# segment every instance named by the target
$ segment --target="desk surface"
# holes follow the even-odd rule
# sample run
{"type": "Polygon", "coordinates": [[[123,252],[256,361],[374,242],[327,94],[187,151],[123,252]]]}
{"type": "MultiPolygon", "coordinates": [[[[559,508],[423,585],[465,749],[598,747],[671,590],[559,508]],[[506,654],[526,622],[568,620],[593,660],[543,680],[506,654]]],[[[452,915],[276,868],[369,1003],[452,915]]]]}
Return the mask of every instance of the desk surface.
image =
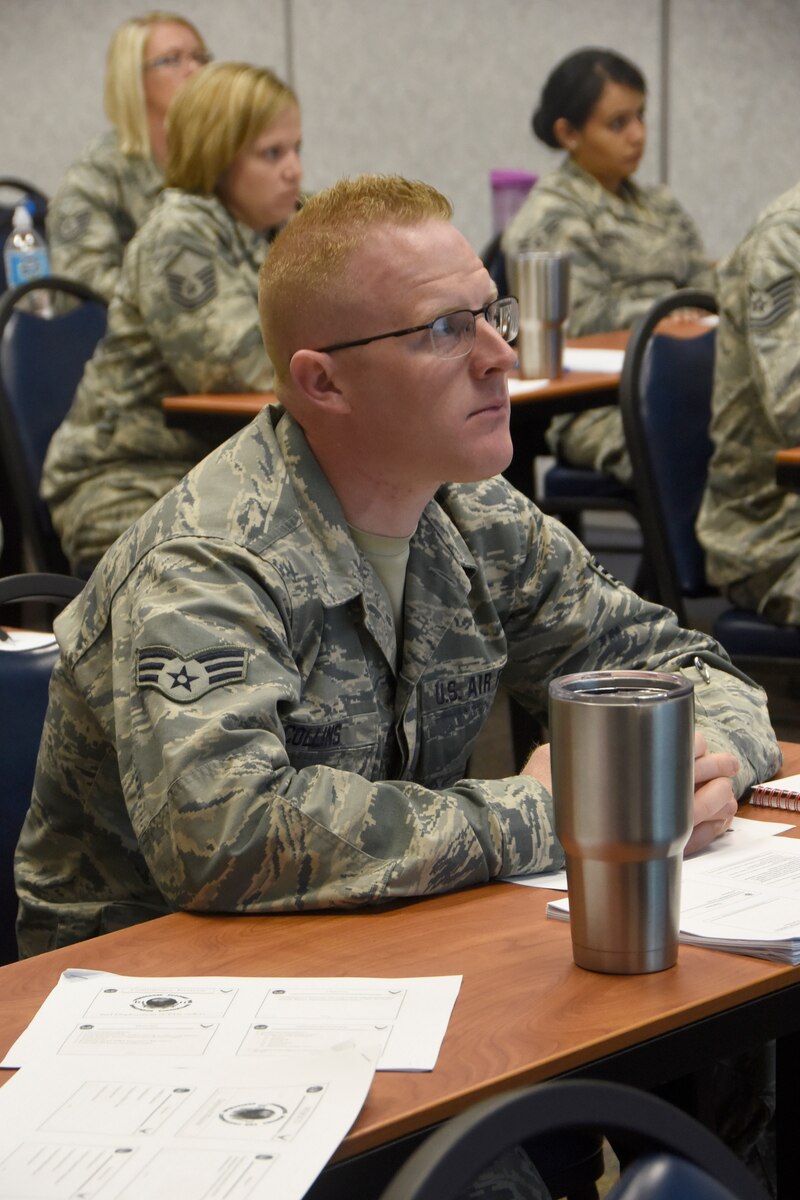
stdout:
{"type": "MultiPolygon", "coordinates": [[[[0,1051],[8,1049],[68,965],[142,976],[188,974],[377,976],[463,974],[463,982],[436,1069],[429,1073],[378,1073],[364,1108],[338,1155],[342,1159],[428,1126],[493,1093],[549,1078],[799,983],[800,969],[742,956],[682,946],[676,968],[655,975],[605,976],[582,971],[572,961],[568,926],[545,918],[545,903],[555,893],[495,883],[472,890],[368,910],[257,917],[174,915],[0,969],[0,1051]]],[[[784,774],[800,772],[800,745],[784,744],[784,774]]],[[[787,819],[792,815],[749,808],[746,813],[759,819],[787,819]]]]}
{"type": "Polygon", "coordinates": [[[800,446],[777,451],[776,457],[776,482],[781,486],[795,490],[800,490],[800,446]]]}
{"type": "MultiPolygon", "coordinates": [[[[230,394],[194,394],[166,397],[162,403],[164,411],[171,414],[191,414],[250,419],[277,398],[273,392],[230,394]]],[[[619,383],[619,373],[570,371],[558,379],[550,380],[543,386],[539,380],[531,381],[531,392],[516,395],[512,400],[513,406],[533,402],[549,402],[564,397],[572,397],[589,393],[609,393],[605,398],[609,403],[619,383]]],[[[591,335],[568,340],[570,346],[598,349],[624,349],[629,336],[628,330],[611,333],[591,335]]]]}

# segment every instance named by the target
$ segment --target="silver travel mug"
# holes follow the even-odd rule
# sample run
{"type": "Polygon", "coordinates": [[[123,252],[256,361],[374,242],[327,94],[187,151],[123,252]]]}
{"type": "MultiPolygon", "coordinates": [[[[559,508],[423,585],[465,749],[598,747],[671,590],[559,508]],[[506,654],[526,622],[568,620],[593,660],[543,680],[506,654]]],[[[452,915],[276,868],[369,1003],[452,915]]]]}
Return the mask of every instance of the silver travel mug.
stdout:
{"type": "Polygon", "coordinates": [[[592,971],[626,974],[654,972],[671,967],[677,960],[682,856],[692,828],[694,745],[693,684],[676,675],[642,671],[606,671],[565,676],[550,683],[551,756],[556,832],[565,850],[574,961],[592,971]]]}
{"type": "Polygon", "coordinates": [[[563,370],[564,326],[569,310],[569,281],[570,259],[568,254],[560,252],[523,252],[509,257],[510,286],[519,301],[520,323],[517,345],[521,378],[559,378],[563,370]]]}

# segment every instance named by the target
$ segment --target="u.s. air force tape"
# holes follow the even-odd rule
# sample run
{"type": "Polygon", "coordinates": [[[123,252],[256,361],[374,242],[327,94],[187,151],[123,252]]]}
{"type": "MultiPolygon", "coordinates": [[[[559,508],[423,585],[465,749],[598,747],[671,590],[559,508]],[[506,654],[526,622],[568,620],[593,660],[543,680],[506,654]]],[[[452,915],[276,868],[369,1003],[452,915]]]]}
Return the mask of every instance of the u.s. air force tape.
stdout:
{"type": "Polygon", "coordinates": [[[182,703],[196,700],[215,688],[244,681],[247,673],[248,651],[242,647],[226,646],[209,648],[187,657],[171,647],[155,646],[137,650],[136,667],[136,686],[154,688],[170,699],[182,703]]]}

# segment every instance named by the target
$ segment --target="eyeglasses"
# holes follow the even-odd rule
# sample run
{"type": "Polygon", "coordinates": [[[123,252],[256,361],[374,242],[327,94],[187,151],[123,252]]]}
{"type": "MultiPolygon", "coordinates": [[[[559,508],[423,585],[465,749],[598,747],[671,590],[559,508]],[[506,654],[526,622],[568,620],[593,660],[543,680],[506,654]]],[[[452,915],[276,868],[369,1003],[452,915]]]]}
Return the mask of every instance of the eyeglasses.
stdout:
{"type": "Polygon", "coordinates": [[[519,326],[519,311],[517,299],[511,297],[494,300],[477,310],[458,310],[444,315],[424,324],[355,340],[333,344],[319,349],[319,353],[327,353],[368,344],[375,341],[404,336],[428,330],[433,351],[438,357],[455,358],[467,355],[474,345],[476,317],[483,316],[489,325],[507,342],[512,342],[517,335],[519,326]]]}
{"type": "Polygon", "coordinates": [[[177,69],[184,64],[194,63],[200,66],[206,65],[212,61],[212,55],[204,51],[198,50],[164,55],[143,62],[144,69],[162,69],[172,70],[177,69]]]}

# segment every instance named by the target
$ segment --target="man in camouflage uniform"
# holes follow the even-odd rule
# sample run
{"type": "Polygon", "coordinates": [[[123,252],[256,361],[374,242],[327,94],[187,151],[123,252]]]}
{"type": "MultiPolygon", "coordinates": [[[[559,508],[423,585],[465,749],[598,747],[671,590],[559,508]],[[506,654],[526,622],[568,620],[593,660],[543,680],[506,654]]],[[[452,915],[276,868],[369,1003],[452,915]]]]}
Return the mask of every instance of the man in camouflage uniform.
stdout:
{"type": "Polygon", "coordinates": [[[125,248],[150,211],[163,184],[163,172],[152,158],[126,154],[120,149],[118,132],[111,130],[94,139],[80,158],[69,168],[48,206],[46,229],[53,272],[84,282],[109,303],[118,280],[125,248]]]}
{"type": "Polygon", "coordinates": [[[69,413],[51,441],[44,466],[41,491],[74,571],[86,575],[114,540],[217,443],[211,428],[207,436],[167,426],[160,402],[169,394],[270,390],[273,374],[263,346],[257,318],[258,271],[268,249],[268,237],[236,220],[218,199],[170,188],[163,194],[150,217],[128,248],[116,298],[110,309],[108,331],[84,373],[69,413]]]}
{"type": "Polygon", "coordinates": [[[771,204],[718,271],[720,316],[717,340],[711,435],[714,443],[706,490],[696,528],[705,550],[708,577],[738,605],[760,612],[777,622],[800,626],[800,495],[776,486],[775,454],[778,449],[800,444],[800,188],[799,184],[771,204]]]}
{"type": "Polygon", "coordinates": [[[780,760],[761,691],[738,673],[710,637],[680,629],[671,613],[640,600],[596,565],[579,542],[496,475],[511,459],[506,373],[512,364],[513,302],[495,306],[489,274],[449,221],[450,205],[434,188],[366,176],[321,193],[280,234],[261,276],[262,323],[284,408],[270,408],[192,471],[115,544],[83,592],[55,623],[62,654],[55,670],[32,802],[17,855],[20,950],[29,955],[178,909],[254,913],[357,905],[469,886],[502,875],[555,868],[563,859],[554,833],[547,746],[537,749],[519,775],[497,781],[466,778],[468,760],[500,681],[534,714],[545,711],[549,680],[572,671],[628,666],[682,672],[696,685],[697,744],[694,848],[725,828],[749,784],[772,775],[780,760]]]}
{"type": "MultiPolygon", "coordinates": [[[[502,246],[507,256],[523,251],[565,251],[571,255],[569,337],[628,328],[655,300],[679,287],[713,288],[713,276],[695,224],[665,185],[644,187],[628,178],[615,195],[568,157],[561,167],[535,185],[503,236],[502,246]]],[[[632,469],[625,445],[620,410],[614,406],[556,418],[551,424],[547,437],[553,451],[572,464],[609,472],[626,485],[632,485],[632,469]]]]}

